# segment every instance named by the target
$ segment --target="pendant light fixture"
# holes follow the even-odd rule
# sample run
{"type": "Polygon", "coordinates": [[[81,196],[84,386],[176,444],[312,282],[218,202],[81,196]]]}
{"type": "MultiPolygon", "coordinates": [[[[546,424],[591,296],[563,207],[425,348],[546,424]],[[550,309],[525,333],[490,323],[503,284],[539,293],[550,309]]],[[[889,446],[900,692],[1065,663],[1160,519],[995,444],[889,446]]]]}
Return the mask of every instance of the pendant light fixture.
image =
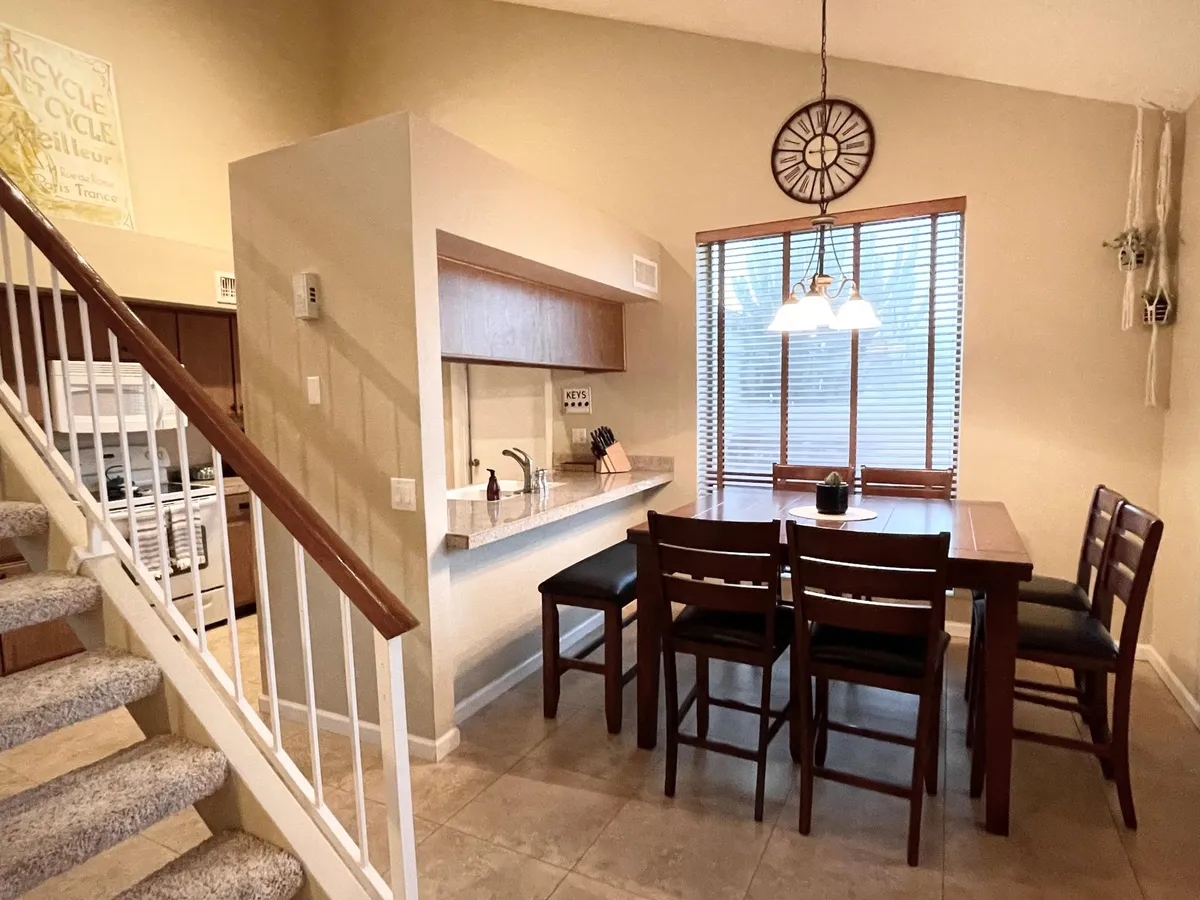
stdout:
{"type": "MultiPolygon", "coordinates": [[[[777,332],[798,332],[813,331],[823,327],[851,331],[866,330],[880,327],[881,323],[870,302],[859,293],[857,285],[852,278],[843,277],[836,291],[829,291],[836,279],[825,273],[825,256],[827,233],[834,224],[834,218],[828,215],[828,207],[833,190],[829,172],[839,153],[837,140],[827,132],[829,117],[827,54],[827,0],[822,0],[821,15],[821,91],[818,118],[819,131],[809,142],[810,147],[815,146],[819,159],[817,182],[820,214],[812,219],[812,224],[817,230],[816,271],[808,281],[808,290],[802,295],[797,295],[797,288],[804,284],[804,278],[795,284],[769,326],[769,330],[777,332]],[[848,285],[850,289],[849,295],[835,315],[830,301],[839,297],[848,285]]],[[[842,271],[835,243],[830,243],[840,275],[842,271]]]]}

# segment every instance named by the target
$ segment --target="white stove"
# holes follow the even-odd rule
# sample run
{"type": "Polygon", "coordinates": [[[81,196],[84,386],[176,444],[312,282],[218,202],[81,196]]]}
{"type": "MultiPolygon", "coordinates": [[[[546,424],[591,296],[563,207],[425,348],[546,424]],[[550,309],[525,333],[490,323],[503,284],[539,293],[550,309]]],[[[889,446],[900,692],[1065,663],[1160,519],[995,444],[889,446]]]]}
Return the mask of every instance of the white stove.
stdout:
{"type": "MultiPolygon", "coordinates": [[[[147,457],[132,468],[133,484],[132,512],[123,485],[110,491],[108,505],[113,520],[134,549],[138,560],[161,582],[165,569],[170,599],[193,628],[197,623],[195,599],[198,587],[206,626],[227,621],[229,612],[224,565],[225,535],[221,527],[221,504],[224,500],[212,485],[192,485],[190,490],[191,524],[189,540],[188,504],[182,484],[166,480],[166,457],[159,449],[159,497],[156,502],[152,486],[155,470],[147,457]],[[163,511],[160,519],[158,512],[159,502],[163,511]]],[[[80,453],[84,481],[96,492],[108,486],[89,450],[87,458],[82,447],[80,453]]],[[[106,452],[104,471],[111,475],[123,475],[123,467],[116,466],[106,452]]]]}

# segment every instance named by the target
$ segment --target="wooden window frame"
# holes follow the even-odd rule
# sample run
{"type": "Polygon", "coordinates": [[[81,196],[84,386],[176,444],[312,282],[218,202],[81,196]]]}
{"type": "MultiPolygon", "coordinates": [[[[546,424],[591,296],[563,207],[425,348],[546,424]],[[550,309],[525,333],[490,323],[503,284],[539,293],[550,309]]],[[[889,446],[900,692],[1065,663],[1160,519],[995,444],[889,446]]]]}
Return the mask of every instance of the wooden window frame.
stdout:
{"type": "MultiPolygon", "coordinates": [[[[815,231],[812,216],[696,233],[696,243],[704,255],[709,303],[715,291],[717,306],[716,320],[716,468],[711,484],[717,488],[725,487],[726,474],[724,465],[725,447],[725,264],[726,242],[761,237],[782,237],[783,245],[781,302],[788,297],[793,279],[790,248],[793,234],[815,231]]],[[[926,217],[931,218],[928,343],[926,371],[925,468],[932,468],[934,460],[935,368],[938,233],[936,225],[939,215],[955,214],[964,218],[958,237],[960,267],[964,267],[966,197],[957,197],[835,213],[832,229],[853,226],[853,278],[857,284],[861,279],[861,225],[926,217]]],[[[849,464],[857,471],[858,431],[859,333],[854,331],[850,339],[849,464]]],[[[779,463],[789,464],[789,334],[781,334],[779,463]]],[[[961,379],[963,340],[963,284],[960,280],[955,346],[955,364],[959,384],[954,401],[952,426],[954,482],[956,492],[961,410],[961,379]]],[[[701,459],[699,475],[702,485],[706,478],[706,467],[701,459]]]]}

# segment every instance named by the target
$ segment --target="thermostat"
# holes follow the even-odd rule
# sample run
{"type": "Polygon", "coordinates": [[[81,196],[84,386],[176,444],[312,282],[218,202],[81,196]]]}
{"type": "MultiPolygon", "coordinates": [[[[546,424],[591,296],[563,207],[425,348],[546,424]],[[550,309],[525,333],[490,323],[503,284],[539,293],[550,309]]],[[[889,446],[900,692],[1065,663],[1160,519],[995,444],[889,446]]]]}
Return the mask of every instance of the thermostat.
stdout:
{"type": "Polygon", "coordinates": [[[311,320],[319,318],[319,303],[320,295],[318,274],[309,272],[294,274],[292,281],[292,289],[294,316],[299,319],[311,320]]]}

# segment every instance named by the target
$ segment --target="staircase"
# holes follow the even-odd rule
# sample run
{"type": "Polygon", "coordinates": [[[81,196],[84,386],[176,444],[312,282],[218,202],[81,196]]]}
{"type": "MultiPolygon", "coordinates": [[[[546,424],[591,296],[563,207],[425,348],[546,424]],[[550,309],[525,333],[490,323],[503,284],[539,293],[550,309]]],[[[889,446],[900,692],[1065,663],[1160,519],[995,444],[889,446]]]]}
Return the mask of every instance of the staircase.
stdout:
{"type": "MultiPolygon", "coordinates": [[[[126,890],[120,898],[196,900],[417,900],[417,884],[401,637],[420,623],[397,595],[252,442],[4,171],[0,170],[0,537],[13,540],[34,573],[0,581],[0,633],[65,619],[87,650],[79,655],[0,678],[0,753],[124,706],[145,736],[145,740],[0,801],[0,900],[18,897],[192,806],[215,835],[126,890]],[[248,490],[262,683],[241,670],[237,627],[227,628],[231,653],[218,659],[208,643],[204,594],[198,574],[208,565],[231,570],[223,472],[234,469],[248,490]],[[188,464],[167,484],[155,464],[135,496],[131,443],[144,441],[145,459],[158,460],[160,445],[175,459],[196,463],[187,441],[197,430],[211,449],[212,485],[193,485],[188,464]],[[86,373],[86,383],[52,395],[54,359],[86,373]],[[382,805],[386,814],[385,854],[371,854],[367,813],[382,805]],[[340,637],[341,659],[331,659],[329,645],[314,655],[310,608],[323,608],[322,640],[340,637]],[[360,720],[358,680],[371,675],[377,697],[378,721],[360,720]],[[330,759],[338,793],[353,797],[351,811],[330,809],[322,768],[330,759]],[[279,646],[290,682],[281,684],[271,606],[295,629],[279,646]],[[113,499],[104,482],[110,469],[122,471],[125,497],[113,499]],[[364,734],[381,744],[378,753],[363,752],[364,734]],[[346,690],[339,701],[325,688],[340,681],[346,690]],[[356,649],[355,633],[367,630],[370,644],[356,649]],[[84,452],[110,465],[87,469],[84,452]],[[309,571],[323,574],[310,590],[309,571]],[[355,661],[368,648],[371,662],[355,661]]],[[[234,610],[232,578],[224,577],[225,609],[234,610]]]]}
{"type": "MultiPolygon", "coordinates": [[[[0,801],[0,900],[10,900],[217,792],[227,779],[227,760],[222,753],[175,736],[160,735],[0,801]]],[[[0,752],[147,697],[163,688],[159,665],[120,650],[100,649],[46,664],[0,680],[0,752]]],[[[240,831],[228,831],[212,837],[118,896],[123,900],[285,900],[298,894],[304,882],[302,865],[292,855],[240,831]]],[[[0,582],[0,632],[95,610],[101,601],[98,583],[87,577],[62,573],[37,573],[0,582]]],[[[38,503],[0,502],[0,536],[44,540],[48,530],[47,510],[38,503]]]]}

